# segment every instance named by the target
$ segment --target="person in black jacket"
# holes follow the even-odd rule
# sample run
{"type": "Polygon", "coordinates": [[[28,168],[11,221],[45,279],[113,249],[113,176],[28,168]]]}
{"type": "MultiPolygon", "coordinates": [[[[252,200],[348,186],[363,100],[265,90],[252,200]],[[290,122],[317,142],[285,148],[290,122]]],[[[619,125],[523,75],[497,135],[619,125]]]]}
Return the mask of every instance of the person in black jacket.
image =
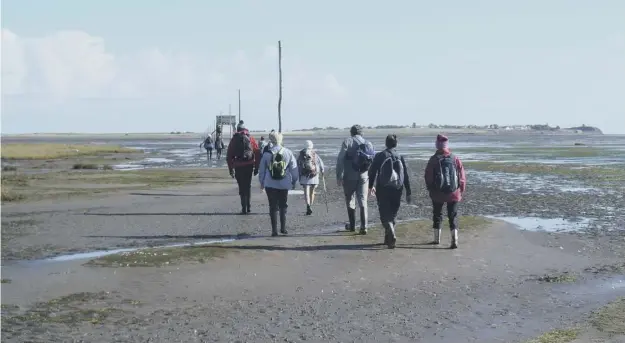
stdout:
{"type": "Polygon", "coordinates": [[[408,170],[404,158],[396,152],[397,142],[397,136],[393,134],[387,136],[385,141],[386,149],[376,154],[369,170],[369,193],[376,196],[378,205],[381,222],[385,230],[385,239],[384,244],[393,249],[396,243],[395,226],[395,221],[401,202],[401,198],[404,188],[406,189],[406,202],[411,204],[411,190],[408,170]]]}

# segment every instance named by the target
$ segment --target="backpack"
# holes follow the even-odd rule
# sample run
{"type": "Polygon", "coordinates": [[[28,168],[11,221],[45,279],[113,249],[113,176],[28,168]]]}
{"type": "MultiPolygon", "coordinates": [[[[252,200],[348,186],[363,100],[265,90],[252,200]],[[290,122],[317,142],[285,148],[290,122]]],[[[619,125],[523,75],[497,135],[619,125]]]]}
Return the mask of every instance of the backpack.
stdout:
{"type": "Polygon", "coordinates": [[[385,188],[391,188],[399,190],[404,186],[404,166],[399,156],[399,155],[391,153],[391,155],[386,158],[381,165],[378,177],[378,184],[385,188]]]}
{"type": "Polygon", "coordinates": [[[353,169],[361,173],[368,171],[372,163],[375,153],[374,149],[371,143],[363,140],[363,142],[359,144],[352,158],[352,165],[353,169]]]}
{"type": "Polygon", "coordinates": [[[203,147],[208,150],[213,148],[213,142],[211,137],[209,136],[204,142],[203,147]]]}
{"type": "Polygon", "coordinates": [[[286,175],[286,162],[284,161],[283,148],[279,148],[281,149],[277,152],[271,151],[272,157],[270,166],[269,170],[271,178],[275,180],[283,180],[286,175]]]}
{"type": "Polygon", "coordinates": [[[233,137],[233,142],[235,145],[235,153],[234,155],[237,160],[242,161],[249,161],[253,160],[254,156],[253,149],[252,150],[251,140],[248,134],[240,132],[233,137]]]}
{"type": "Polygon", "coordinates": [[[305,177],[311,178],[316,177],[317,173],[316,153],[314,151],[307,149],[302,149],[300,153],[298,160],[298,166],[300,171],[300,175],[307,176],[305,177]]]}
{"type": "Polygon", "coordinates": [[[454,155],[445,156],[443,155],[437,155],[438,163],[438,168],[435,168],[435,187],[441,192],[445,194],[450,194],[456,191],[459,187],[459,180],[458,173],[456,168],[455,159],[454,155]]]}

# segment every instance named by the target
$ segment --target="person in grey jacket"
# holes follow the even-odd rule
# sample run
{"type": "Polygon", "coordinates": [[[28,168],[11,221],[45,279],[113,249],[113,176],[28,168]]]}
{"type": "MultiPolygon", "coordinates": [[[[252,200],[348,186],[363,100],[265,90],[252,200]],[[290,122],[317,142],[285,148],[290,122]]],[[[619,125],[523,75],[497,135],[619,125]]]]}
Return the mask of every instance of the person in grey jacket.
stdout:
{"type": "Polygon", "coordinates": [[[272,231],[272,236],[278,236],[277,226],[278,212],[280,216],[280,233],[287,235],[286,222],[288,191],[295,188],[299,178],[297,162],[292,152],[288,149],[282,146],[282,134],[274,131],[269,134],[269,140],[272,145],[270,150],[263,153],[259,167],[259,179],[261,190],[266,192],[269,204],[269,208],[272,231]]]}
{"type": "Polygon", "coordinates": [[[362,136],[362,127],[359,125],[353,125],[350,130],[351,137],[345,139],[342,145],[337,159],[336,168],[336,175],[338,185],[343,187],[349,222],[345,228],[349,231],[355,231],[356,202],[358,203],[360,214],[360,234],[367,234],[368,209],[367,206],[368,194],[367,190],[368,186],[368,171],[361,172],[353,167],[352,162],[352,158],[356,153],[360,144],[366,144],[366,140],[362,136]]]}
{"type": "Polygon", "coordinates": [[[300,183],[303,187],[307,210],[305,215],[311,215],[313,212],[311,207],[314,203],[315,195],[315,189],[319,184],[320,178],[325,172],[325,167],[322,160],[313,148],[313,141],[307,140],[305,149],[301,150],[298,158],[299,180],[300,183]],[[308,169],[312,169],[313,174],[311,175],[308,169]],[[310,157],[307,161],[306,157],[310,157]]]}

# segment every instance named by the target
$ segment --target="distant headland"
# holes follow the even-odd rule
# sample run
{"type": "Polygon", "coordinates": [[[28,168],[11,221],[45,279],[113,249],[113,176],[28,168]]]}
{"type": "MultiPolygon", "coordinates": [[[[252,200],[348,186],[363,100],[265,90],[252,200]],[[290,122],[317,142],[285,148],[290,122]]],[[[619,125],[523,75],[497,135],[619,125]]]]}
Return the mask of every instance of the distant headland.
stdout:
{"type": "MultiPolygon", "coordinates": [[[[547,124],[513,125],[500,125],[496,124],[484,125],[440,125],[436,124],[420,125],[414,123],[411,125],[389,125],[365,126],[364,129],[377,129],[381,130],[396,129],[411,129],[456,130],[480,130],[500,133],[511,132],[535,132],[572,134],[570,133],[587,134],[595,134],[602,135],[603,133],[599,128],[582,124],[581,126],[566,128],[562,128],[559,126],[551,126],[547,124]]],[[[320,131],[326,131],[349,130],[349,127],[345,128],[341,128],[330,126],[325,128],[317,127],[306,129],[291,130],[295,132],[320,131]]]]}

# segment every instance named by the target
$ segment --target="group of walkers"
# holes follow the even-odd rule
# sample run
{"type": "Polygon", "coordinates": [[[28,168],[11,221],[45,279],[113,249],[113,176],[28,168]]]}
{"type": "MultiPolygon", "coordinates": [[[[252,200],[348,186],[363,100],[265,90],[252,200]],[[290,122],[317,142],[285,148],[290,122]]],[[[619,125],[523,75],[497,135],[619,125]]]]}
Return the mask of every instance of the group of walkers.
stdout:
{"type": "MultiPolygon", "coordinates": [[[[227,161],[230,175],[237,180],[243,215],[251,212],[250,198],[252,177],[258,175],[261,190],[267,194],[272,232],[272,236],[278,236],[278,223],[280,234],[288,234],[286,223],[289,190],[294,189],[298,182],[303,186],[306,204],[306,214],[311,216],[315,197],[315,189],[324,179],[325,167],[323,161],[315,151],[312,140],[306,141],[306,145],[297,155],[283,146],[283,137],[281,133],[273,131],[268,135],[268,143],[262,136],[259,145],[246,128],[243,122],[239,122],[227,151],[227,161]]],[[[336,165],[336,176],[338,184],[343,189],[348,218],[345,230],[356,232],[356,216],[359,215],[359,234],[367,235],[368,217],[368,196],[376,196],[380,219],[385,231],[384,244],[393,249],[396,244],[396,219],[404,191],[406,203],[412,204],[412,193],[410,175],[405,159],[397,152],[398,138],[393,134],[386,137],[384,150],[376,153],[372,143],[363,138],[361,125],[353,125],[350,130],[350,136],[342,143],[336,165]]],[[[441,230],[443,219],[442,211],[446,203],[451,238],[450,248],[455,249],[458,245],[458,207],[466,188],[466,179],[462,161],[449,150],[447,136],[438,135],[435,142],[436,151],[429,160],[425,170],[425,184],[433,204],[433,224],[434,238],[431,244],[440,244],[441,230]]]]}
{"type": "Polygon", "coordinates": [[[204,140],[200,145],[200,148],[204,148],[207,153],[207,157],[208,161],[212,161],[212,153],[214,148],[216,151],[216,158],[221,160],[222,151],[224,147],[221,128],[217,127],[215,131],[207,136],[204,140]],[[215,139],[213,140],[212,134],[215,134],[215,139]]]}

